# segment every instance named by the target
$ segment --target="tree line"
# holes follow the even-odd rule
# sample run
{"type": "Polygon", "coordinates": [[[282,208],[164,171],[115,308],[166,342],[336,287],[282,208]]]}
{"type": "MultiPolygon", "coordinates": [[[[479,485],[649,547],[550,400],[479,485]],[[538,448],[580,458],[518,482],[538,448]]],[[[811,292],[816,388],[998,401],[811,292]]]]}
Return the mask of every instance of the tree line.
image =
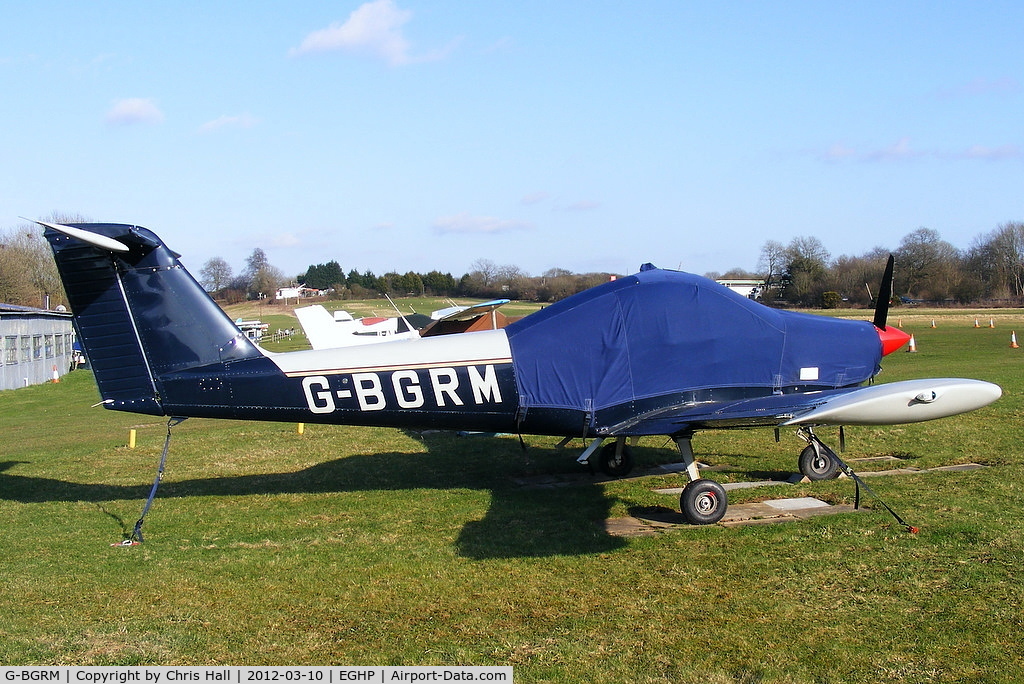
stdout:
{"type": "Polygon", "coordinates": [[[1021,305],[1024,301],[1024,223],[1010,222],[975,238],[966,250],[957,249],[933,229],[919,228],[904,236],[895,249],[876,247],[862,255],[832,257],[821,241],[814,237],[796,237],[787,245],[770,239],[762,247],[757,271],[732,270],[720,277],[761,279],[765,282],[758,295],[768,304],[833,308],[842,305],[871,305],[889,254],[895,255],[894,294],[903,300],[941,304],[1021,305]]]}
{"type": "Polygon", "coordinates": [[[403,274],[392,271],[379,276],[370,271],[360,273],[356,268],[345,272],[337,260],[309,265],[306,271],[291,279],[284,279],[280,270],[270,265],[261,249],[257,248],[246,261],[246,267],[236,276],[224,258],[215,257],[207,261],[199,271],[200,284],[216,297],[230,303],[270,296],[283,286],[298,285],[326,292],[330,299],[362,299],[389,296],[420,296],[502,298],[548,302],[555,301],[608,280],[612,274],[604,273],[577,274],[565,269],[550,269],[540,276],[531,277],[516,266],[498,264],[486,259],[476,260],[468,272],[457,279],[450,273],[434,270],[424,273],[410,271],[403,274]]]}
{"type": "MultiPolygon", "coordinates": [[[[832,256],[818,237],[796,237],[787,244],[771,239],[763,244],[756,270],[733,269],[724,273],[706,273],[711,278],[749,278],[762,282],[757,296],[767,304],[806,307],[871,306],[889,253],[896,255],[895,295],[908,300],[944,304],[1024,305],[1024,222],[1009,222],[975,238],[967,249],[957,249],[933,229],[919,228],[904,236],[895,249],[878,246],[858,256],[832,256]]],[[[312,265],[292,279],[271,264],[263,249],[255,248],[237,275],[222,257],[210,258],[198,272],[200,284],[227,303],[260,298],[273,298],[278,288],[294,283],[329,292],[329,296],[341,299],[393,295],[504,298],[545,302],[555,301],[609,280],[611,273],[580,274],[554,267],[535,277],[512,265],[500,265],[488,259],[477,259],[460,278],[440,271],[374,274],[353,269],[346,272],[337,260],[312,265]]],[[[49,301],[51,308],[67,302],[50,250],[37,225],[27,223],[0,233],[0,303],[42,307],[49,301]]],[[[81,217],[55,214],[45,220],[60,223],[85,222],[81,217]]]]}

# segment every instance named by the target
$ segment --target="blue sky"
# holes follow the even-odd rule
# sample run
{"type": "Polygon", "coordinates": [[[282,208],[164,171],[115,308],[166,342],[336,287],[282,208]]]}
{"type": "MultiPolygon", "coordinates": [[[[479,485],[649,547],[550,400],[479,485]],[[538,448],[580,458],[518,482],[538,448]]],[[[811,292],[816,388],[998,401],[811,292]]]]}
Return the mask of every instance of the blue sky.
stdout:
{"type": "Polygon", "coordinates": [[[631,273],[643,262],[697,272],[755,267],[764,241],[816,235],[834,255],[864,253],[876,246],[895,248],[902,237],[923,225],[960,248],[1004,223],[1024,218],[1024,2],[584,2],[375,0],[371,2],[38,2],[0,7],[0,162],[0,229],[55,212],[79,214],[90,220],[135,223],[156,230],[195,273],[212,256],[223,256],[238,270],[256,246],[289,276],[333,258],[346,270],[466,272],[477,258],[517,266],[535,276],[550,268],[631,273]]]}

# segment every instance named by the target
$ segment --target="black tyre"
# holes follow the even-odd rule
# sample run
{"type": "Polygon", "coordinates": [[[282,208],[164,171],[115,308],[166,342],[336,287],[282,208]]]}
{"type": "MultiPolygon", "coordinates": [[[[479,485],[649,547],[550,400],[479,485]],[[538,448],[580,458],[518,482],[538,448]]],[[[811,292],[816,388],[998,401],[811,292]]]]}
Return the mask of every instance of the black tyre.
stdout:
{"type": "Polygon", "coordinates": [[[616,443],[613,442],[604,446],[601,451],[599,465],[602,472],[611,477],[624,477],[632,470],[634,461],[631,449],[628,444],[623,444],[621,454],[617,456],[616,443]]]}
{"type": "Polygon", "coordinates": [[[801,453],[799,459],[799,469],[802,475],[813,481],[833,479],[838,475],[839,465],[830,455],[827,450],[817,448],[812,444],[808,444],[801,453]]]}
{"type": "Polygon", "coordinates": [[[706,479],[699,479],[689,483],[684,489],[680,496],[680,506],[681,512],[688,522],[695,525],[707,525],[716,523],[722,519],[727,509],[727,497],[724,488],[717,482],[706,479]]]}

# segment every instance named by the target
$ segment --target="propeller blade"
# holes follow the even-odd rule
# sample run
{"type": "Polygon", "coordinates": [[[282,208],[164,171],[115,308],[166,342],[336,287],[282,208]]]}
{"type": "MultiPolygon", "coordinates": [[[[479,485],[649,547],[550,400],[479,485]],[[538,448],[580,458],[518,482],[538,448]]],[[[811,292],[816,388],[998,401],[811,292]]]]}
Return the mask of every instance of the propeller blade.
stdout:
{"type": "Polygon", "coordinates": [[[893,277],[894,257],[890,253],[877,296],[873,324],[881,330],[885,330],[890,301],[893,295],[893,277]]]}

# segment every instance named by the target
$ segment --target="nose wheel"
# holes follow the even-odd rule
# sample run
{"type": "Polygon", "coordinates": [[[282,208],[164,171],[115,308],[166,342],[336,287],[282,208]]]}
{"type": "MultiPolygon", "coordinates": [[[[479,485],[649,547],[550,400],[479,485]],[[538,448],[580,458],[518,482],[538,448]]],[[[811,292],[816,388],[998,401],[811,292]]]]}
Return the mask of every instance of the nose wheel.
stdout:
{"type": "Polygon", "coordinates": [[[803,449],[798,460],[799,471],[809,480],[818,481],[832,479],[838,476],[841,468],[840,461],[834,452],[822,442],[817,437],[810,428],[804,428],[797,432],[799,436],[808,442],[807,446],[803,449]]]}
{"type": "Polygon", "coordinates": [[[799,469],[802,475],[813,481],[833,479],[838,475],[839,465],[831,456],[827,449],[821,450],[816,444],[811,443],[803,449],[799,457],[799,469]]]}

